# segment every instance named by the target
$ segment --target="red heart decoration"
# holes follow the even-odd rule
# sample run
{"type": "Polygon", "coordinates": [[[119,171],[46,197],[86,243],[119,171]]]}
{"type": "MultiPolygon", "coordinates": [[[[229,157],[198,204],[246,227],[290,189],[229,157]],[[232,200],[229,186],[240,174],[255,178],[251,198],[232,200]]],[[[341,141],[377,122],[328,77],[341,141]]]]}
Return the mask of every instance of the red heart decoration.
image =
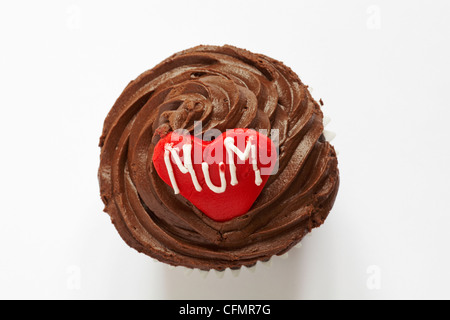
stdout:
{"type": "Polygon", "coordinates": [[[278,154],[274,144],[270,138],[254,130],[248,129],[235,129],[227,131],[212,141],[205,141],[190,135],[182,135],[172,132],[158,142],[154,149],[153,158],[154,167],[162,180],[173,188],[175,193],[179,193],[210,218],[216,221],[227,221],[244,214],[249,210],[259,195],[277,163],[278,154]]]}

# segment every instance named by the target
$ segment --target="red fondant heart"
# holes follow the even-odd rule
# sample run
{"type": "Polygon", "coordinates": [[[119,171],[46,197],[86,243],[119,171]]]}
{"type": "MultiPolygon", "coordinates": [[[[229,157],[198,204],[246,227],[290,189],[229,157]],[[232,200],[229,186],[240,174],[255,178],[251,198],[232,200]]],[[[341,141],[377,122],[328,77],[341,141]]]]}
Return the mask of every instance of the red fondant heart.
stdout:
{"type": "Polygon", "coordinates": [[[259,195],[277,163],[277,151],[271,139],[260,133],[250,129],[236,129],[229,130],[210,142],[188,135],[182,135],[172,132],[158,142],[154,149],[153,158],[154,167],[162,180],[173,188],[175,193],[179,193],[210,218],[216,221],[226,221],[246,213],[251,207],[259,195]]]}

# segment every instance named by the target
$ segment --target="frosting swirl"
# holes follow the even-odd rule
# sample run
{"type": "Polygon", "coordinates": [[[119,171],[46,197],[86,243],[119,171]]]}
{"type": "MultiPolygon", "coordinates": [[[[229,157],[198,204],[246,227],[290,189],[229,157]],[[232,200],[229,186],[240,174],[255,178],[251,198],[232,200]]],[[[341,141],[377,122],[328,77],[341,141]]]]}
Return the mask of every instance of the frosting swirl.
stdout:
{"type": "Polygon", "coordinates": [[[129,83],[107,116],[100,141],[101,155],[99,174],[100,189],[105,208],[122,238],[133,248],[166,263],[208,270],[213,268],[219,270],[253,265],[259,260],[264,261],[275,255],[281,255],[297,243],[313,228],[322,224],[332,207],[338,190],[339,178],[335,151],[323,136],[323,116],[319,105],[311,96],[307,88],[293,71],[280,62],[263,55],[230,46],[199,46],[175,54],[129,83]],[[210,219],[160,179],[152,163],[153,149],[160,138],[177,129],[185,129],[194,134],[196,121],[202,121],[202,134],[211,129],[225,130],[235,128],[265,129],[269,134],[271,129],[278,129],[279,138],[279,170],[271,177],[250,210],[246,214],[225,222],[217,222],[210,219]]]}

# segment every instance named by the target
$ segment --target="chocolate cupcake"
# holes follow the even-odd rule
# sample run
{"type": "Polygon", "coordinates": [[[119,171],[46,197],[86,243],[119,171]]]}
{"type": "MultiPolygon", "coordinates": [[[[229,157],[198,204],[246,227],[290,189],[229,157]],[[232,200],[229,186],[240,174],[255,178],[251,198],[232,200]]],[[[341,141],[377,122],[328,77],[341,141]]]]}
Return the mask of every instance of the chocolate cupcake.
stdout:
{"type": "Polygon", "coordinates": [[[175,54],[130,82],[118,99],[107,116],[100,141],[101,155],[99,174],[101,197],[114,225],[125,242],[138,251],[171,265],[205,270],[247,267],[285,253],[313,229],[324,222],[334,203],[340,182],[335,150],[324,137],[323,115],[320,106],[311,96],[307,88],[293,71],[282,63],[266,56],[231,46],[199,46],[175,54]]]}

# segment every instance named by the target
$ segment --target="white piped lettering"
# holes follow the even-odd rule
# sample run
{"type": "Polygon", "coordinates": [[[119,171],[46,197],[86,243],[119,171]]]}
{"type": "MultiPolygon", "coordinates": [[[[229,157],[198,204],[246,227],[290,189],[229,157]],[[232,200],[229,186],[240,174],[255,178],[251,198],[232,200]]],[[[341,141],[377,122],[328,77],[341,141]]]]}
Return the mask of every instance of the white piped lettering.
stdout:
{"type": "MultiPolygon", "coordinates": [[[[196,191],[201,192],[202,188],[197,179],[195,171],[193,167],[191,156],[192,152],[192,144],[183,144],[183,161],[181,160],[178,148],[173,148],[173,144],[166,143],[165,147],[164,160],[175,195],[180,193],[175,177],[170,156],[171,155],[178,168],[183,174],[190,173],[192,181],[196,191]]],[[[234,138],[228,136],[224,141],[224,145],[227,151],[230,174],[230,183],[233,187],[238,184],[236,168],[236,165],[234,161],[234,153],[242,162],[250,159],[255,175],[255,185],[260,186],[263,181],[261,177],[261,173],[258,167],[257,156],[257,146],[253,143],[254,137],[249,137],[244,152],[243,152],[236,147],[234,138]]],[[[219,173],[221,184],[220,186],[215,186],[210,179],[209,168],[208,163],[204,162],[202,164],[202,170],[206,183],[210,190],[216,193],[222,193],[226,191],[225,166],[223,162],[219,162],[219,173]]]]}

